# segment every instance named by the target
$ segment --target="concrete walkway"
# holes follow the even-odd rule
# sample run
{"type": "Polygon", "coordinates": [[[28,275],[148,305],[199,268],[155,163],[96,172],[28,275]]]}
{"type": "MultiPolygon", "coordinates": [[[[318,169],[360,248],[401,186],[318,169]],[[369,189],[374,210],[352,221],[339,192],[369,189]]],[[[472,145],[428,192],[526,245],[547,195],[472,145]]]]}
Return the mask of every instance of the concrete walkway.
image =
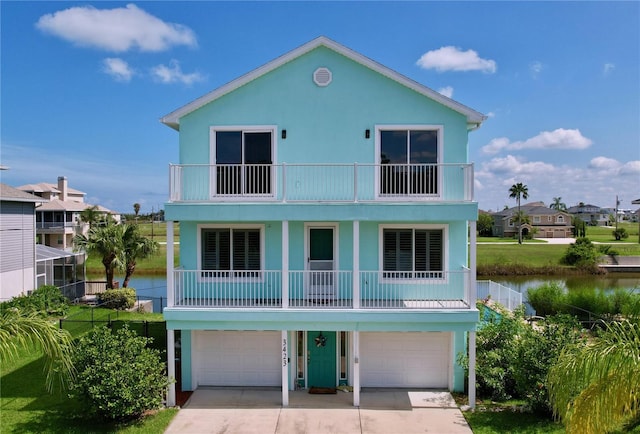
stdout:
{"type": "Polygon", "coordinates": [[[282,434],[320,434],[333,433],[356,434],[394,434],[431,433],[472,434],[471,430],[459,409],[448,392],[430,391],[414,391],[402,389],[363,389],[361,393],[361,408],[352,407],[353,394],[339,391],[336,395],[312,395],[304,391],[289,392],[289,407],[281,407],[281,390],[273,388],[200,388],[194,392],[190,399],[178,413],[165,432],[169,433],[282,434]]]}

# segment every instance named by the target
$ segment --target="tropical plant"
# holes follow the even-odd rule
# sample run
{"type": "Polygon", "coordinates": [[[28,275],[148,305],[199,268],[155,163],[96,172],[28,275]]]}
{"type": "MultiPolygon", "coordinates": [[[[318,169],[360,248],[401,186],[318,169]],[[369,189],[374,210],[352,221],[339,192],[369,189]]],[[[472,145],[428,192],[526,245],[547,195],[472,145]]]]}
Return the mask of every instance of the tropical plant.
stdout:
{"type": "Polygon", "coordinates": [[[132,288],[123,288],[119,289],[110,289],[98,294],[98,302],[101,307],[119,310],[124,310],[132,308],[135,304],[136,298],[136,291],[132,288]]]}
{"type": "Polygon", "coordinates": [[[125,270],[125,277],[123,283],[123,287],[127,287],[131,277],[135,270],[137,260],[146,258],[157,252],[158,248],[158,243],[140,234],[139,229],[137,225],[125,225],[125,228],[123,232],[123,259],[125,270]]]}
{"type": "Polygon", "coordinates": [[[617,228],[612,232],[615,239],[615,240],[620,241],[620,240],[628,238],[629,235],[625,228],[617,228]]]}
{"type": "Polygon", "coordinates": [[[91,228],[86,236],[82,234],[74,236],[74,244],[76,250],[83,250],[90,254],[94,254],[101,257],[101,261],[105,269],[106,285],[108,290],[113,288],[114,271],[117,266],[122,266],[123,262],[123,253],[124,249],[123,240],[123,226],[110,222],[102,226],[95,226],[91,228]]]}
{"type": "Polygon", "coordinates": [[[141,206],[139,203],[134,203],[133,206],[136,218],[138,216],[141,206]]]}
{"type": "Polygon", "coordinates": [[[103,327],[95,328],[81,339],[74,355],[74,362],[78,372],[77,379],[72,385],[70,394],[81,399],[86,405],[88,413],[109,420],[125,420],[141,416],[146,411],[159,408],[162,404],[164,393],[169,383],[159,351],[148,347],[152,339],[139,336],[125,326],[116,331],[103,327]]]}
{"type": "Polygon", "coordinates": [[[93,205],[93,206],[85,208],[80,214],[80,220],[85,223],[88,223],[90,229],[99,222],[103,218],[102,214],[99,210],[99,208],[97,205],[93,205]]]}
{"type": "Polygon", "coordinates": [[[55,384],[59,384],[64,388],[74,376],[74,367],[72,361],[72,339],[67,331],[59,328],[45,317],[36,312],[22,313],[16,307],[4,307],[0,313],[0,363],[15,359],[18,355],[20,349],[34,347],[40,348],[45,356],[46,388],[49,392],[53,391],[55,384]]]}
{"type": "MultiPolygon", "coordinates": [[[[522,214],[521,213],[521,199],[528,199],[528,187],[522,183],[518,183],[511,186],[509,190],[509,198],[515,198],[517,202],[518,210],[518,215],[522,214]]],[[[522,244],[521,220],[518,223],[518,240],[519,244],[522,244]]]]}
{"type": "Polygon", "coordinates": [[[69,303],[67,299],[62,293],[58,287],[54,285],[42,285],[29,295],[23,295],[17,296],[2,304],[2,309],[12,308],[16,308],[24,314],[36,313],[42,316],[53,315],[64,316],[68,311],[69,307],[69,303]]]}
{"type": "Polygon", "coordinates": [[[599,253],[597,247],[587,238],[581,237],[576,239],[575,243],[570,244],[561,259],[561,262],[567,265],[572,265],[578,268],[585,269],[585,270],[594,269],[598,261],[599,253]]]}
{"type": "Polygon", "coordinates": [[[606,328],[591,340],[565,349],[551,369],[548,376],[549,395],[555,414],[563,420],[568,433],[594,434],[610,432],[626,421],[637,420],[640,416],[640,328],[640,322],[624,320],[606,325],[606,328]]]}
{"type": "Polygon", "coordinates": [[[558,211],[566,211],[567,207],[565,203],[562,202],[562,198],[560,197],[554,197],[553,199],[553,203],[549,205],[549,208],[554,209],[558,211]]]}

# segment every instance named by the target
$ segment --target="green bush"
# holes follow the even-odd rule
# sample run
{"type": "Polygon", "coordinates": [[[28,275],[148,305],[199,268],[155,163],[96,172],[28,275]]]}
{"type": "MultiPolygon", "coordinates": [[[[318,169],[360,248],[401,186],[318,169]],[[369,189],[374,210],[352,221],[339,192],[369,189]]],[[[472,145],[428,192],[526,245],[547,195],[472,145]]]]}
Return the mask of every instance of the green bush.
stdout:
{"type": "Polygon", "coordinates": [[[553,315],[559,312],[563,309],[560,305],[564,300],[564,291],[561,285],[557,282],[551,282],[542,285],[536,288],[527,288],[527,297],[528,301],[536,312],[536,315],[543,316],[553,315]]]}
{"type": "Polygon", "coordinates": [[[120,289],[110,289],[98,295],[98,304],[102,307],[120,310],[124,310],[132,308],[135,304],[136,298],[136,291],[132,288],[124,288],[120,289]]]}
{"type": "Polygon", "coordinates": [[[74,355],[74,363],[77,373],[76,380],[71,386],[71,395],[84,403],[89,414],[107,420],[116,420],[121,421],[139,417],[146,411],[161,408],[164,393],[169,383],[165,371],[165,365],[160,358],[159,351],[147,347],[149,340],[124,327],[114,332],[104,326],[94,329],[80,340],[74,355]]]}
{"type": "Polygon", "coordinates": [[[1,304],[0,309],[3,310],[9,308],[17,308],[21,313],[26,314],[38,313],[45,316],[49,315],[62,316],[66,315],[69,308],[69,304],[67,299],[61,292],[59,288],[53,285],[44,285],[36,289],[29,295],[23,295],[15,297],[8,301],[1,304]]]}
{"type": "Polygon", "coordinates": [[[576,242],[569,245],[560,261],[564,264],[574,266],[578,268],[587,270],[596,268],[599,256],[598,250],[588,238],[581,237],[576,239],[576,242]]]}
{"type": "Polygon", "coordinates": [[[620,240],[628,238],[629,235],[625,228],[617,228],[619,229],[615,229],[612,233],[615,239],[615,240],[620,241],[620,240]]]}
{"type": "Polygon", "coordinates": [[[527,327],[523,328],[516,343],[516,354],[513,367],[516,395],[525,401],[534,412],[551,413],[552,409],[549,400],[547,385],[547,375],[549,370],[556,362],[560,354],[565,346],[579,342],[582,338],[580,324],[574,317],[567,315],[548,316],[534,327],[527,327]]]}

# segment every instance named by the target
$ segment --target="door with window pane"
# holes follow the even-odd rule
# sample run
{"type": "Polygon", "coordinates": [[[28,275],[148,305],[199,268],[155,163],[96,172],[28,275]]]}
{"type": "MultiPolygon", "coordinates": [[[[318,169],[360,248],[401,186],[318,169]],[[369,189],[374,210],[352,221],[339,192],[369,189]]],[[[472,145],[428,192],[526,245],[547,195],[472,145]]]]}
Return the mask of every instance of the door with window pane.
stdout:
{"type": "Polygon", "coordinates": [[[215,175],[216,183],[216,195],[241,196],[252,195],[250,196],[270,195],[272,191],[272,131],[216,131],[215,136],[216,171],[215,175]]]}
{"type": "Polygon", "coordinates": [[[436,130],[381,130],[380,135],[380,194],[384,196],[427,195],[438,195],[438,134],[436,130]]]}
{"type": "Polygon", "coordinates": [[[334,300],[336,291],[335,288],[335,280],[334,235],[334,227],[310,227],[308,230],[308,250],[307,267],[306,298],[319,301],[328,300],[334,300]]]}

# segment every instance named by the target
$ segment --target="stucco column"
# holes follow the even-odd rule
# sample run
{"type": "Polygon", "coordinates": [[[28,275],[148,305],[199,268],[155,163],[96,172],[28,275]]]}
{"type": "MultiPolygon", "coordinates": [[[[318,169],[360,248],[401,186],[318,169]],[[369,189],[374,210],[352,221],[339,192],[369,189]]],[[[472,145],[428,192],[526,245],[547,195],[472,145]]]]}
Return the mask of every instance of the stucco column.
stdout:
{"type": "Polygon", "coordinates": [[[353,368],[353,403],[354,407],[360,407],[360,373],[359,338],[359,331],[353,331],[352,344],[353,359],[354,363],[353,368]]]}
{"type": "Polygon", "coordinates": [[[172,407],[176,405],[176,393],[175,384],[174,380],[176,379],[175,370],[175,345],[174,330],[168,329],[167,332],[167,373],[170,383],[168,387],[167,396],[167,407],[172,407]]]}
{"type": "Polygon", "coordinates": [[[282,257],[281,274],[282,272],[281,281],[282,287],[281,291],[282,301],[282,308],[285,309],[289,307],[289,228],[288,221],[284,220],[286,221],[282,221],[282,257]]]}
{"type": "Polygon", "coordinates": [[[173,221],[166,221],[166,238],[167,242],[166,247],[166,258],[167,280],[167,307],[173,307],[175,298],[174,297],[174,230],[173,221]]]}
{"type": "Polygon", "coordinates": [[[476,405],[476,331],[469,331],[469,346],[468,350],[469,360],[468,390],[469,406],[473,409],[476,405]]]}
{"type": "Polygon", "coordinates": [[[470,306],[475,307],[477,296],[476,280],[477,258],[477,221],[469,221],[470,242],[469,257],[469,267],[470,271],[469,282],[469,300],[470,306]]]}
{"type": "Polygon", "coordinates": [[[360,309],[360,269],[359,246],[359,221],[355,220],[353,222],[353,258],[352,283],[353,289],[352,287],[353,309],[360,309]]]}
{"type": "Polygon", "coordinates": [[[288,330],[281,330],[281,342],[282,374],[282,406],[287,407],[289,403],[289,377],[288,373],[289,369],[288,339],[288,330]]]}

